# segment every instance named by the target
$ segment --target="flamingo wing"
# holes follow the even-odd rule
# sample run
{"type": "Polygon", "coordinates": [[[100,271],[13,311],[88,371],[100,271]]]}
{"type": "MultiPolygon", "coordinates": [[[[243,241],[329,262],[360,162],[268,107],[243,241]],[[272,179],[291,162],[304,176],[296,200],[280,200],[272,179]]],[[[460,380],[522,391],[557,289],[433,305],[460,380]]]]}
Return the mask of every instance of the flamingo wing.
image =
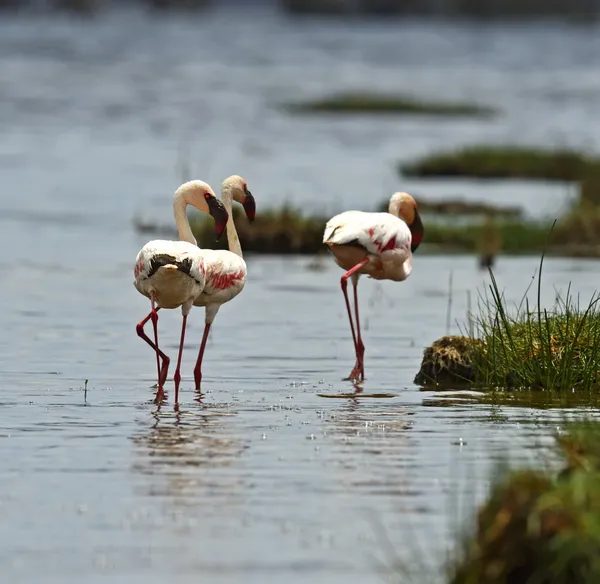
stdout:
{"type": "Polygon", "coordinates": [[[194,304],[202,306],[212,302],[223,303],[235,297],[244,287],[247,275],[247,270],[245,261],[239,256],[231,252],[224,250],[204,250],[205,256],[204,255],[206,270],[206,282],[203,293],[197,298],[194,304]]]}
{"type": "Polygon", "coordinates": [[[173,264],[180,271],[188,275],[200,284],[204,283],[205,272],[204,263],[201,251],[198,247],[184,241],[154,240],[145,245],[137,255],[134,271],[135,280],[142,280],[150,278],[162,267],[173,264]]]}
{"type": "Polygon", "coordinates": [[[364,248],[369,254],[378,255],[386,251],[403,250],[410,250],[411,240],[411,231],[403,220],[388,213],[371,213],[356,211],[349,211],[335,216],[328,221],[325,228],[323,242],[329,245],[335,245],[358,246],[364,248]]]}

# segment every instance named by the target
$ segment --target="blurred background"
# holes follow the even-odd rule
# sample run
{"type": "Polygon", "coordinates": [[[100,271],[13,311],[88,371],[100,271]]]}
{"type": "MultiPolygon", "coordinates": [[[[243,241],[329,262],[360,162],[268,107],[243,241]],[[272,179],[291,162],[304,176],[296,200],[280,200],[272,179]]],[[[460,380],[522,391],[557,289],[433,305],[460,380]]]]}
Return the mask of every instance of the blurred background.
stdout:
{"type": "MultiPolygon", "coordinates": [[[[544,303],[575,280],[573,294],[595,292],[600,228],[600,73],[599,0],[0,0],[0,441],[0,567],[10,583],[27,582],[96,582],[109,572],[117,582],[197,582],[201,573],[211,582],[263,582],[280,574],[285,582],[380,582],[370,557],[382,551],[381,538],[360,517],[365,508],[382,523],[394,549],[413,555],[418,538],[427,564],[439,564],[453,532],[448,494],[467,484],[463,502],[470,511],[485,488],[491,466],[506,456],[531,461],[557,421],[554,413],[531,408],[443,402],[413,384],[425,346],[444,334],[454,333],[490,281],[477,264],[495,264],[509,302],[518,302],[537,268],[553,220],[558,219],[550,251],[557,256],[545,266],[544,303]],[[172,193],[183,180],[200,177],[217,189],[233,173],[244,176],[257,201],[257,221],[250,228],[240,216],[238,228],[250,270],[246,290],[218,313],[205,358],[207,395],[201,404],[193,400],[191,372],[203,325],[203,312],[192,311],[186,345],[181,412],[153,407],[155,367],[151,350],[135,336],[135,324],[148,312],[148,302],[132,286],[135,253],[155,235],[173,236],[172,193]],[[413,193],[422,210],[426,234],[409,281],[401,284],[360,281],[368,382],[363,400],[348,399],[346,376],[354,358],[339,283],[340,271],[329,258],[315,259],[326,218],[347,209],[378,210],[397,189],[413,193]]],[[[172,357],[178,345],[179,311],[161,311],[161,343],[172,357]]]]}

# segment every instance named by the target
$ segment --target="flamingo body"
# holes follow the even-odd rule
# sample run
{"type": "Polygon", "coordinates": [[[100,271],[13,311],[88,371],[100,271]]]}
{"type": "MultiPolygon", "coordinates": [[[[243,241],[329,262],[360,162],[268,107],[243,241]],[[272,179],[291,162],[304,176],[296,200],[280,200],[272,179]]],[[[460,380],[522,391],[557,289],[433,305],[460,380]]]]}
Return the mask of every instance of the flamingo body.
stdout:
{"type": "Polygon", "coordinates": [[[348,378],[354,381],[364,381],[364,356],[365,348],[361,336],[357,288],[360,275],[364,274],[378,280],[405,281],[412,272],[412,254],[421,242],[424,231],[416,202],[408,193],[400,192],[393,194],[390,200],[387,213],[373,213],[358,211],[348,211],[335,216],[326,223],[322,242],[327,245],[332,253],[337,264],[345,270],[340,282],[348,314],[356,357],[355,365],[348,378]],[[350,277],[353,285],[354,298],[355,326],[347,292],[347,281],[350,277]]]}
{"type": "Polygon", "coordinates": [[[336,263],[345,270],[350,270],[367,258],[370,259],[355,274],[364,274],[379,280],[386,279],[396,281],[404,281],[412,272],[412,255],[411,251],[412,235],[410,229],[402,219],[388,213],[372,213],[357,211],[348,211],[335,216],[327,222],[322,242],[328,245],[334,256],[336,263]]]}
{"type": "Polygon", "coordinates": [[[173,309],[181,306],[184,314],[189,313],[194,299],[202,293],[206,280],[204,259],[200,249],[190,243],[182,241],[154,240],[147,243],[140,251],[137,256],[134,271],[134,285],[139,292],[150,299],[153,293],[157,304],[160,308],[173,309]]]}

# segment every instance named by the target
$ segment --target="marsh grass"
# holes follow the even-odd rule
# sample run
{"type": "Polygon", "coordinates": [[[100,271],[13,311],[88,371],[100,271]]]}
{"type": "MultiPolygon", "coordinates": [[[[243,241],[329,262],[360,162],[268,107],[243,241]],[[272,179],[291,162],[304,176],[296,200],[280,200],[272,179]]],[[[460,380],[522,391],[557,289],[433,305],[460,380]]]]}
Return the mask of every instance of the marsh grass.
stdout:
{"type": "Polygon", "coordinates": [[[600,169],[600,160],[589,157],[577,151],[565,149],[550,150],[507,145],[503,146],[481,146],[468,147],[460,150],[433,154],[412,162],[400,165],[399,170],[405,176],[416,176],[421,177],[434,176],[452,177],[456,176],[486,179],[516,178],[521,179],[579,181],[590,175],[598,176],[600,169]]]}
{"type": "Polygon", "coordinates": [[[600,386],[600,297],[596,293],[584,307],[573,297],[569,286],[565,298],[557,295],[554,307],[550,310],[542,308],[541,296],[544,255],[542,254],[537,279],[537,306],[531,307],[526,293],[518,306],[512,312],[508,307],[493,272],[489,270],[491,281],[488,294],[481,297],[479,314],[475,319],[476,336],[483,341],[482,348],[475,363],[476,377],[484,387],[498,387],[510,390],[523,389],[536,389],[555,392],[575,392],[597,397],[600,386]]]}
{"type": "Polygon", "coordinates": [[[460,541],[455,557],[449,562],[447,583],[456,584],[596,584],[600,579],[600,426],[597,422],[588,421],[569,423],[564,426],[565,431],[556,437],[559,455],[566,463],[559,473],[547,467],[541,470],[511,470],[507,468],[496,474],[486,501],[479,510],[475,524],[462,536],[457,535],[460,541]]]}
{"type": "Polygon", "coordinates": [[[409,96],[398,96],[365,92],[353,92],[305,102],[285,105],[285,109],[291,113],[364,114],[402,114],[459,117],[463,116],[478,117],[488,117],[496,115],[496,111],[489,107],[474,103],[429,101],[409,96]]]}
{"type": "MultiPolygon", "coordinates": [[[[325,252],[322,240],[324,227],[327,221],[326,217],[305,215],[300,211],[290,206],[285,205],[278,209],[268,209],[257,214],[254,223],[249,223],[241,209],[237,206],[233,207],[233,216],[242,248],[248,253],[275,254],[313,254],[325,252]]],[[[194,214],[190,219],[191,228],[201,248],[228,249],[228,243],[225,233],[219,242],[215,242],[214,224],[212,218],[199,214],[194,214]]]]}
{"type": "MultiPolygon", "coordinates": [[[[459,252],[474,253],[480,251],[481,243],[485,236],[485,224],[479,225],[468,224],[462,225],[455,222],[429,221],[426,225],[426,237],[425,242],[429,250],[439,253],[455,253],[459,252]]],[[[494,223],[503,253],[515,255],[541,253],[544,249],[550,224],[544,221],[531,221],[499,220],[494,223]]]]}

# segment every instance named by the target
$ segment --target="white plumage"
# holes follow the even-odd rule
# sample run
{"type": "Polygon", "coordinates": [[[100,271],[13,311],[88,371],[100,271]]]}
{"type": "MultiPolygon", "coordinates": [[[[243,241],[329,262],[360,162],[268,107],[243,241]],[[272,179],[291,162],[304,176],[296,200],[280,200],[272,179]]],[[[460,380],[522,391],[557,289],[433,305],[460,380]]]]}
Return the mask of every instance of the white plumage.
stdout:
{"type": "Polygon", "coordinates": [[[138,253],[134,270],[134,285],[139,292],[150,299],[153,293],[158,307],[172,309],[182,306],[182,314],[188,314],[193,304],[194,299],[202,293],[205,285],[205,269],[204,260],[201,250],[196,246],[184,241],[154,240],[147,243],[138,253]]]}
{"type": "Polygon", "coordinates": [[[360,381],[364,380],[364,345],[361,337],[357,290],[358,281],[361,273],[379,280],[403,281],[412,273],[412,254],[421,242],[424,230],[414,199],[406,193],[395,193],[389,201],[389,213],[370,213],[359,211],[348,211],[335,216],[327,222],[324,232],[323,241],[333,254],[336,263],[346,271],[340,280],[348,314],[356,355],[356,363],[348,379],[360,381]],[[347,291],[347,280],[351,277],[353,282],[356,328],[353,322],[347,291]]]}

